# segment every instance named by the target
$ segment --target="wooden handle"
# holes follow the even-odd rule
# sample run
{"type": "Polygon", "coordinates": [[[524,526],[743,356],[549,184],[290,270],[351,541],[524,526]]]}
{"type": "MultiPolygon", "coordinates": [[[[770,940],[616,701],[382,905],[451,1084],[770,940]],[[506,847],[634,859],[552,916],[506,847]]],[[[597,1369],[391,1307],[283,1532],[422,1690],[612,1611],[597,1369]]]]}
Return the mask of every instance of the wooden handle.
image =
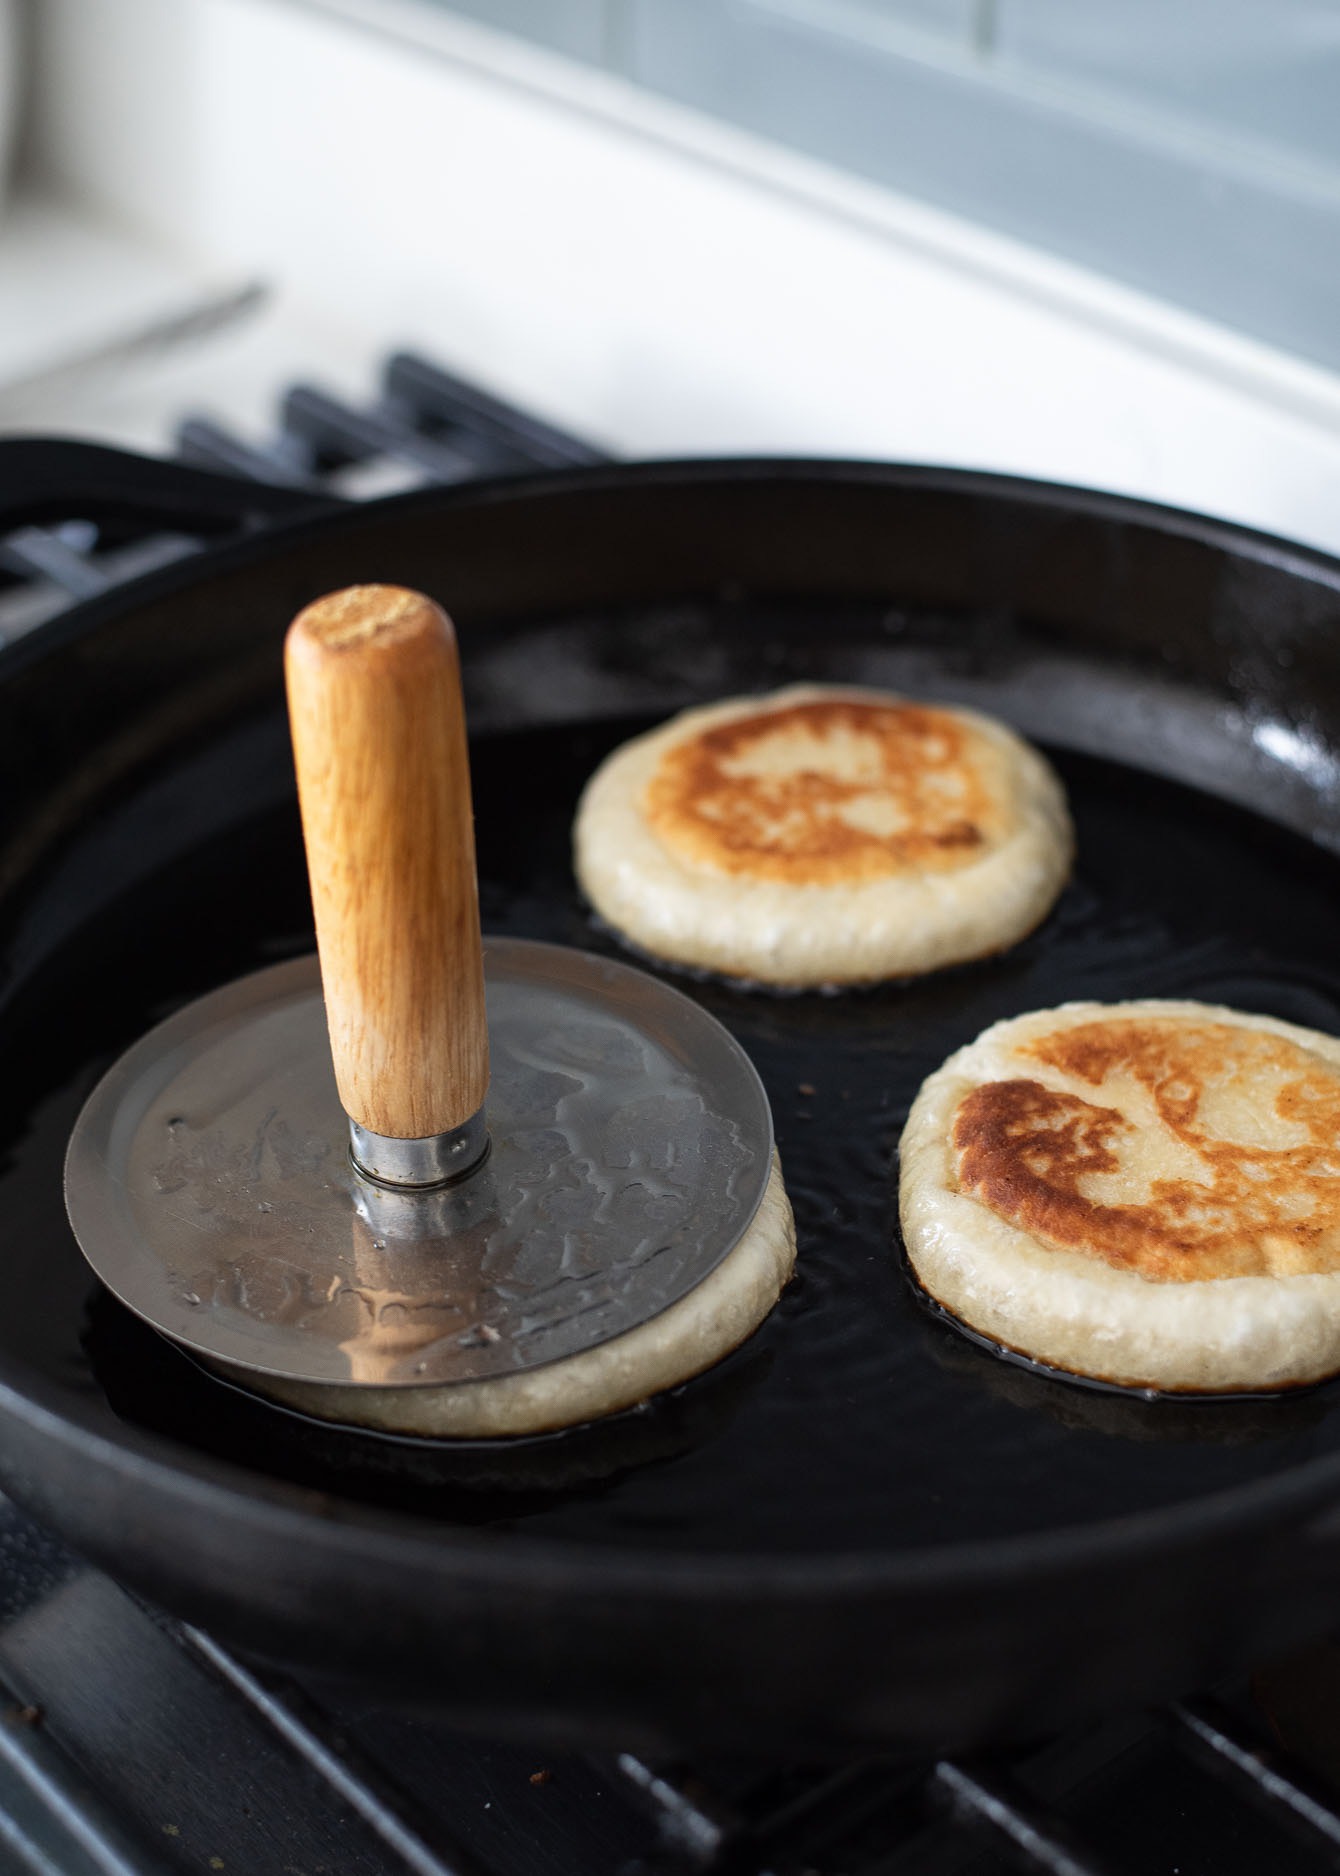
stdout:
{"type": "Polygon", "coordinates": [[[372,585],[349,588],[316,601],[295,618],[284,648],[290,719],[331,1046],[340,1097],[350,1117],[371,1132],[396,1138],[421,1138],[457,1127],[482,1107],[488,1082],[488,1052],[468,764],[458,658],[451,622],[431,600],[404,588],[372,585]]]}

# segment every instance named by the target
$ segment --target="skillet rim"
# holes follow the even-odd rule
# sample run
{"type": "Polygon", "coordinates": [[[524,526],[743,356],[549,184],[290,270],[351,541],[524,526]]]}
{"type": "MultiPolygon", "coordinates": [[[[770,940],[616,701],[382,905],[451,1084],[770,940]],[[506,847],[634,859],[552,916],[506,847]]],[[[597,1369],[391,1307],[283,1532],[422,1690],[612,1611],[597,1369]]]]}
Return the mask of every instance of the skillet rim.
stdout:
{"type": "MultiPolygon", "coordinates": [[[[1150,1550],[1197,1546],[1216,1537],[1244,1539],[1292,1520],[1313,1543],[1327,1541],[1303,1523],[1311,1512],[1340,1509],[1340,1451],[1310,1459],[1269,1477],[1198,1496],[1189,1503],[1043,1531],[896,1551],[824,1551],[779,1557],[770,1551],[694,1552],[640,1546],[636,1552],[594,1543],[445,1525],[309,1490],[118,1422],[116,1439],[84,1420],[79,1399],[21,1362],[0,1354],[0,1472],[7,1469],[3,1424],[11,1418],[86,1463],[93,1457],[131,1482],[229,1508],[229,1515],[286,1527],[322,1548],[413,1554],[440,1570],[448,1555],[462,1567],[458,1574],[527,1588],[542,1576],[544,1591],[673,1589],[719,1601],[724,1594],[832,1597],[835,1588],[884,1593],[969,1590],[1091,1563],[1149,1562],[1150,1550]]],[[[1228,520],[1109,491],[982,470],[872,460],[761,456],[662,460],[548,471],[411,491],[367,502],[339,503],[188,556],[78,604],[0,650],[0,710],[7,680],[37,663],[61,655],[140,606],[248,569],[320,540],[336,524],[346,529],[389,516],[500,506],[658,485],[765,484],[769,488],[815,482],[994,498],[1165,533],[1310,579],[1340,594],[1340,555],[1228,520]]]]}
{"type": "Polygon", "coordinates": [[[10,1361],[0,1373],[0,1444],[5,1420],[12,1416],[45,1440],[56,1440],[84,1465],[92,1458],[130,1483],[166,1490],[180,1510],[183,1496],[199,1500],[201,1510],[226,1504],[232,1521],[257,1522],[327,1550],[416,1559],[440,1574],[444,1560],[477,1567],[451,1570],[454,1577],[513,1590],[541,1587],[545,1594],[588,1594],[597,1588],[632,1593],[672,1589],[690,1599],[735,1595],[753,1601],[765,1589],[782,1598],[813,1596],[827,1603],[836,1589],[891,1596],[963,1592],[1037,1580],[1046,1571],[1066,1575],[1086,1565],[1149,1564],[1152,1553],[1252,1537],[1294,1523],[1302,1540],[1325,1544],[1328,1534],[1309,1531],[1308,1512],[1332,1512],[1329,1474],[1340,1473],[1340,1453],[1195,1499],[1191,1503],[1044,1531],[893,1551],[841,1550],[779,1555],[769,1551],[695,1552],[640,1546],[638,1551],[596,1543],[444,1525],[305,1487],[195,1451],[121,1420],[117,1439],[39,1398],[61,1391],[28,1370],[32,1391],[25,1394],[11,1378],[24,1365],[10,1361]],[[165,1448],[181,1456],[177,1465],[161,1456],[165,1448]]]}
{"type": "MultiPolygon", "coordinates": [[[[363,517],[413,515],[416,511],[509,505],[536,498],[683,481],[783,485],[810,480],[1003,497],[1025,504],[1138,525],[1248,557],[1273,567],[1304,572],[1340,593],[1340,554],[1201,512],[1093,488],[984,470],[862,459],[751,456],[738,458],[670,458],[485,478],[449,487],[419,488],[365,501],[331,500],[325,512],[303,511],[300,515],[183,557],[74,605],[0,649],[0,682],[47,655],[53,655],[142,602],[166,597],[266,558],[278,546],[304,546],[328,531],[335,520],[355,528],[363,517]]],[[[51,439],[23,438],[35,445],[51,439]]],[[[254,485],[238,482],[240,492],[254,485]]]]}

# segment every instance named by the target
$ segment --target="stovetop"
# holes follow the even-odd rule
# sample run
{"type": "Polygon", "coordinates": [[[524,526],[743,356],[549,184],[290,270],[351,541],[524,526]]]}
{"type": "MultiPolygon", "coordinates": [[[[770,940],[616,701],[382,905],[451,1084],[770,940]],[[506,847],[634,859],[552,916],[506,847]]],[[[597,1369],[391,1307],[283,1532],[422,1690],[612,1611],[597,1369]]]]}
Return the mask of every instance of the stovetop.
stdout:
{"type": "Polygon", "coordinates": [[[5,1506],[0,1511],[4,1627],[0,1628],[0,1870],[80,1876],[227,1870],[257,1876],[688,1876],[1001,1876],[1019,1868],[1064,1876],[1305,1876],[1340,1868],[1340,1646],[1324,1643],[1262,1670],[1249,1685],[1151,1713],[1127,1714],[1039,1745],[975,1759],[812,1766],[713,1758],[654,1765],[627,1753],[587,1757],[534,1744],[475,1740],[426,1716],[390,1712],[352,1691],[274,1673],[147,1607],[5,1506]]]}
{"type": "MultiPolygon", "coordinates": [[[[388,1711],[356,1690],[273,1672],[140,1602],[0,1500],[0,1869],[53,1876],[158,1876],[158,1872],[231,1871],[255,1876],[764,1876],[989,1876],[1019,1868],[1064,1876],[1302,1876],[1340,1868],[1340,1644],[1325,1642],[1263,1667],[1248,1683],[979,1758],[810,1766],[701,1754],[685,1763],[653,1764],[628,1752],[584,1756],[534,1743],[477,1740],[427,1715],[388,1711]]],[[[274,482],[352,494],[602,460],[599,451],[484,394],[423,357],[401,353],[386,361],[376,392],[362,404],[301,384],[284,394],[272,436],[258,446],[209,417],[184,418],[175,442],[181,460],[274,482]]],[[[184,536],[108,537],[75,520],[0,541],[0,636],[32,632],[69,604],[196,547],[184,536]]]]}

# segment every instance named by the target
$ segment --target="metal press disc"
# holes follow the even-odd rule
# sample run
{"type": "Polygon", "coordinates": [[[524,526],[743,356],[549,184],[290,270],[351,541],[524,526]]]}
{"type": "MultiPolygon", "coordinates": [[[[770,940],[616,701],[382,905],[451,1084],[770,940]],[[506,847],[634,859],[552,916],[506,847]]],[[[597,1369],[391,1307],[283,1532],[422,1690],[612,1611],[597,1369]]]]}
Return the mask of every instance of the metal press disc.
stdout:
{"type": "Polygon", "coordinates": [[[385,1190],[354,1173],[348,1123],[336,1092],[315,955],[258,972],[188,1005],[133,1046],[98,1084],[75,1125],[66,1161],[66,1201],[75,1236],[98,1276],[135,1313],[197,1354],[251,1370],[319,1383],[427,1386],[522,1372],[592,1348],[654,1317],[699,1285],[749,1227],[771,1173],[772,1125],[764,1088],[744,1051],[699,1005],[634,968],[559,946],[493,938],[484,949],[492,1075],[486,1105],[491,1148],[481,1168],[457,1184],[425,1193],[385,1190]]]}

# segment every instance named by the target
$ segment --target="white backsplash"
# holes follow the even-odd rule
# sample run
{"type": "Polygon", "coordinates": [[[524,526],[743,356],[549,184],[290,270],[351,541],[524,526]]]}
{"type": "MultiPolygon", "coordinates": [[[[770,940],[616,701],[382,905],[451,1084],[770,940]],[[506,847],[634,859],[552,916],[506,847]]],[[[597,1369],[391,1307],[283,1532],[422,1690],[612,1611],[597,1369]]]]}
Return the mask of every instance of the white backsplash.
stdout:
{"type": "MultiPolygon", "coordinates": [[[[39,0],[34,139],[37,180],[62,201],[179,270],[183,289],[259,278],[274,283],[288,332],[309,334],[308,375],[348,374],[351,358],[406,343],[626,455],[820,454],[958,463],[1119,490],[1224,516],[1340,550],[1340,382],[1330,374],[959,221],[638,92],[630,85],[408,0],[87,0],[39,0]]],[[[204,365],[193,402],[213,393],[204,365]]]]}

